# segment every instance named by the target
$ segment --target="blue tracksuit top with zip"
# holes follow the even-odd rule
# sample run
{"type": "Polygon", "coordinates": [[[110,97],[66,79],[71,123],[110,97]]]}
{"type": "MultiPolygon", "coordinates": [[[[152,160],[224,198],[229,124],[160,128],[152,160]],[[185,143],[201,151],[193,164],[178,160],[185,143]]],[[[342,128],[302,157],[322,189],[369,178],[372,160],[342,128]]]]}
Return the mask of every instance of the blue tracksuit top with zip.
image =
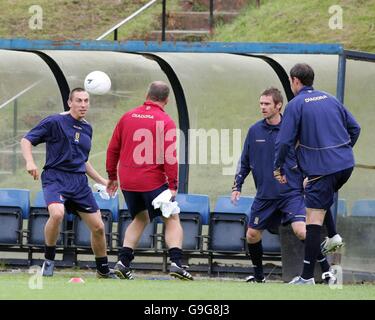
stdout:
{"type": "Polygon", "coordinates": [[[305,86],[299,92],[288,104],[284,113],[284,117],[279,134],[274,167],[284,169],[285,158],[290,148],[294,148],[297,144],[297,149],[296,149],[298,162],[303,173],[308,176],[319,175],[327,175],[355,166],[354,155],[352,149],[358,138],[360,133],[360,127],[350,112],[333,96],[325,92],[314,90],[313,87],[305,86]]]}
{"type": "Polygon", "coordinates": [[[233,190],[241,191],[242,185],[251,170],[257,191],[256,197],[259,199],[278,199],[285,195],[299,194],[303,191],[302,183],[303,177],[301,172],[297,165],[294,149],[290,150],[286,158],[287,166],[287,184],[281,184],[273,177],[273,170],[276,138],[279,132],[280,124],[276,125],[269,125],[265,119],[257,122],[249,128],[242,152],[240,161],[235,179],[235,184],[233,190]]]}

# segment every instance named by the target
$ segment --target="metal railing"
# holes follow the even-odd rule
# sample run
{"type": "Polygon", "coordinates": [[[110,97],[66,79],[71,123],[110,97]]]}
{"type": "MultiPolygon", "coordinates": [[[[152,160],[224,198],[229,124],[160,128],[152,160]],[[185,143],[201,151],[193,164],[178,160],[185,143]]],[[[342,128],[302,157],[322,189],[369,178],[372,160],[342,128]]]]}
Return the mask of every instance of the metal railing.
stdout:
{"type": "MultiPolygon", "coordinates": [[[[125,24],[130,21],[144,11],[156,3],[159,0],[151,0],[146,4],[139,9],[128,17],[117,24],[101,35],[95,40],[101,40],[113,32],[114,32],[114,41],[118,41],[118,29],[125,24]]],[[[167,14],[167,0],[162,0],[162,17],[161,40],[166,42],[166,36],[167,14]]],[[[209,5],[209,31],[211,35],[213,34],[214,22],[214,0],[210,0],[209,5]]]]}
{"type": "MultiPolygon", "coordinates": [[[[125,19],[120,22],[104,33],[95,40],[101,40],[111,33],[114,32],[114,41],[118,41],[118,28],[130,21],[144,11],[156,3],[159,0],[152,0],[147,3],[147,4],[143,6],[135,12],[125,19]]],[[[165,5],[166,7],[166,0],[163,0],[163,10],[164,10],[165,5]]],[[[163,18],[167,14],[163,11],[163,18]]]]}

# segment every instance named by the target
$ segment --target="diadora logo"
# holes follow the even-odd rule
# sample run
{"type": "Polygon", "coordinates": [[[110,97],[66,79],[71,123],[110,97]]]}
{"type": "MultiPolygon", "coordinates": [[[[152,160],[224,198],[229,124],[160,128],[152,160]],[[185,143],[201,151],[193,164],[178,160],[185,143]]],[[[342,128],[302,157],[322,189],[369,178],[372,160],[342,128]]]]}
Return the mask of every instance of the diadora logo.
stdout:
{"type": "Polygon", "coordinates": [[[73,126],[75,129],[82,130],[82,128],[80,126],[74,125],[73,126]]]}
{"type": "Polygon", "coordinates": [[[134,114],[136,113],[132,114],[132,117],[137,118],[153,119],[154,119],[154,116],[153,115],[141,114],[134,114]]]}
{"type": "Polygon", "coordinates": [[[306,98],[304,99],[306,103],[313,101],[317,101],[329,98],[326,96],[328,95],[323,95],[321,96],[312,97],[306,98]]]}
{"type": "Polygon", "coordinates": [[[264,139],[257,139],[256,142],[259,143],[263,143],[267,141],[264,139]]]}

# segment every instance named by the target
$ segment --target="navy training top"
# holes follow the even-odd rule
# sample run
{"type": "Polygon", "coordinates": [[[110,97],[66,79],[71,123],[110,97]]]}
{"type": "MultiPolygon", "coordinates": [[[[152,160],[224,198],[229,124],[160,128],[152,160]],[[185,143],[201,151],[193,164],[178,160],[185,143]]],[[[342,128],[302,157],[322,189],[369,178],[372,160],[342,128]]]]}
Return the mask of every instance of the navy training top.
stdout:
{"type": "Polygon", "coordinates": [[[54,169],[76,173],[86,173],[86,165],[91,147],[92,129],[91,125],[84,119],[80,121],[73,118],[70,114],[65,112],[60,114],[55,114],[47,117],[27,133],[24,138],[30,141],[33,146],[46,142],[46,161],[43,169],[54,169]]]}
{"type": "Polygon", "coordinates": [[[327,93],[321,91],[315,90],[311,87],[305,86],[300,91],[288,104],[284,113],[284,117],[279,134],[274,167],[284,169],[285,158],[289,149],[294,148],[297,144],[297,156],[300,167],[304,174],[308,176],[315,175],[328,175],[354,166],[354,155],[352,149],[358,138],[360,133],[360,126],[350,112],[333,96],[327,93]]]}
{"type": "Polygon", "coordinates": [[[280,124],[276,125],[270,125],[264,119],[257,122],[249,128],[241,156],[241,160],[235,178],[235,182],[233,190],[241,191],[242,185],[251,170],[257,191],[256,197],[260,199],[278,199],[285,195],[300,194],[303,190],[303,176],[297,164],[294,148],[289,151],[287,158],[286,174],[287,184],[281,184],[274,178],[273,171],[276,138],[279,132],[280,124]]]}

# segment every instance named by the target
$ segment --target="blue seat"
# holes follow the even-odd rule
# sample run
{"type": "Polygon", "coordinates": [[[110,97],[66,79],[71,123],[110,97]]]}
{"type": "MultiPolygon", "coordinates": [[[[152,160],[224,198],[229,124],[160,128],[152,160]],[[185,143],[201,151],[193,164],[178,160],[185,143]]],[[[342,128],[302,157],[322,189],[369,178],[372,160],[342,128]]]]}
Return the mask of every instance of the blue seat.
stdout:
{"type": "Polygon", "coordinates": [[[113,199],[112,197],[108,200],[102,199],[99,194],[99,192],[93,192],[94,197],[101,211],[102,210],[109,210],[112,214],[112,221],[116,222],[118,221],[119,203],[119,198],[118,193],[113,199]]]}
{"type": "Polygon", "coordinates": [[[18,189],[0,189],[0,245],[22,245],[22,232],[23,218],[27,219],[29,215],[30,203],[29,198],[30,190],[18,189]]]}
{"type": "Polygon", "coordinates": [[[375,199],[362,199],[358,200],[353,203],[352,212],[352,216],[371,217],[375,217],[375,199]]]}
{"type": "MultiPolygon", "coordinates": [[[[157,246],[156,236],[157,232],[157,219],[155,219],[146,226],[138,243],[136,250],[144,251],[151,250],[156,250],[157,246]]],[[[126,229],[132,221],[132,218],[128,210],[127,204],[124,202],[121,209],[119,211],[118,225],[117,234],[118,237],[116,242],[117,248],[122,248],[126,229]]]]}
{"type": "Polygon", "coordinates": [[[0,189],[0,206],[2,206],[19,207],[22,211],[22,218],[27,219],[29,214],[30,204],[30,191],[25,189],[0,189]]]}
{"type": "Polygon", "coordinates": [[[340,216],[346,217],[348,213],[347,212],[347,203],[345,199],[339,199],[338,202],[337,214],[340,216]]]}
{"type": "MultiPolygon", "coordinates": [[[[211,219],[214,219],[215,223],[210,226],[210,232],[211,242],[209,247],[213,250],[218,251],[222,250],[226,251],[243,252],[247,252],[246,235],[251,208],[254,198],[249,196],[242,196],[235,205],[231,203],[231,196],[220,196],[217,200],[213,214],[211,219]],[[221,226],[216,223],[222,219],[221,226]],[[216,228],[216,230],[211,230],[211,228],[216,228]],[[231,214],[233,219],[229,218],[231,214]]],[[[262,236],[262,240],[263,250],[265,254],[280,254],[281,250],[279,235],[264,229],[262,236]]]]}
{"type": "Polygon", "coordinates": [[[268,230],[264,230],[262,236],[262,242],[263,250],[264,254],[275,254],[280,255],[281,253],[281,247],[280,238],[279,234],[272,233],[268,230]]]}
{"type": "Polygon", "coordinates": [[[210,209],[209,197],[207,195],[195,194],[184,194],[180,193],[176,195],[176,200],[178,203],[182,213],[191,213],[195,212],[200,214],[202,220],[202,224],[207,225],[209,221],[210,209]]]}
{"type": "Polygon", "coordinates": [[[37,193],[34,201],[33,204],[34,207],[47,207],[44,197],[44,195],[43,191],[38,191],[37,193]]]}
{"type": "Polygon", "coordinates": [[[214,212],[229,213],[243,213],[248,215],[249,218],[251,206],[254,200],[254,198],[249,196],[241,196],[240,198],[234,206],[231,201],[231,197],[229,196],[220,196],[217,200],[215,206],[214,212]]]}
{"type": "MultiPolygon", "coordinates": [[[[46,223],[49,218],[49,215],[46,203],[44,197],[43,191],[37,192],[32,208],[30,206],[30,212],[28,222],[28,228],[27,245],[30,247],[44,247],[45,243],[44,229],[46,223]]],[[[63,225],[62,225],[60,234],[56,244],[57,247],[61,247],[64,246],[65,233],[67,221],[67,217],[64,217],[63,225]]]]}
{"type": "Polygon", "coordinates": [[[253,198],[251,197],[241,197],[236,205],[232,204],[230,196],[219,196],[216,202],[215,208],[211,215],[209,227],[208,250],[212,252],[229,253],[247,253],[246,237],[247,227],[249,219],[249,214],[253,198]]]}
{"type": "MultiPolygon", "coordinates": [[[[114,198],[108,199],[110,200],[105,200],[100,197],[99,192],[93,192],[94,197],[99,207],[104,225],[105,232],[108,250],[112,248],[112,225],[113,219],[118,219],[118,195],[114,198]]],[[[88,227],[81,219],[78,215],[75,215],[73,219],[73,245],[78,248],[91,248],[91,233],[88,227]]]]}
{"type": "MultiPolygon", "coordinates": [[[[202,243],[202,224],[208,224],[210,208],[209,199],[208,195],[192,194],[181,194],[176,195],[176,201],[177,201],[181,211],[179,216],[181,225],[183,229],[183,239],[182,248],[185,252],[189,251],[193,252],[202,250],[203,241],[202,243]]],[[[165,235],[165,230],[163,232],[165,235]]]]}

